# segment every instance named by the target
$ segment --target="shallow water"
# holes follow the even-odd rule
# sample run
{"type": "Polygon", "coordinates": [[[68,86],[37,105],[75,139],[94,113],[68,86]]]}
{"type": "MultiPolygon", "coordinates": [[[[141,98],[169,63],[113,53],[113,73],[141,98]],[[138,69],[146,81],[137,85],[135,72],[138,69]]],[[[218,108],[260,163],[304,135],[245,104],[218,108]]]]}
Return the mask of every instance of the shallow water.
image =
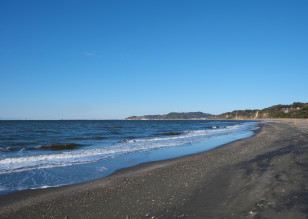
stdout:
{"type": "Polygon", "coordinates": [[[178,157],[209,150],[221,145],[235,140],[252,136],[257,123],[249,121],[226,121],[195,120],[191,121],[0,121],[0,195],[21,190],[73,184],[97,179],[108,175],[118,169],[137,165],[141,163],[178,157]]]}

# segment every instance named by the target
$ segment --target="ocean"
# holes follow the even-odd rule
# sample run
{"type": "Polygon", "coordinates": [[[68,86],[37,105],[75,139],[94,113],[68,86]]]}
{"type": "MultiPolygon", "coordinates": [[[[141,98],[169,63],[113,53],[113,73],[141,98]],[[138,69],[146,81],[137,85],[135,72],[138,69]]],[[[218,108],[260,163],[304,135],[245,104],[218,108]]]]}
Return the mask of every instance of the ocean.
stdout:
{"type": "Polygon", "coordinates": [[[107,176],[120,169],[138,165],[147,162],[169,159],[210,150],[221,145],[240,139],[252,136],[257,127],[258,122],[254,121],[181,120],[153,121],[108,120],[96,121],[72,121],[61,120],[57,121],[0,121],[0,195],[6,194],[22,190],[52,187],[86,182],[107,176]]]}

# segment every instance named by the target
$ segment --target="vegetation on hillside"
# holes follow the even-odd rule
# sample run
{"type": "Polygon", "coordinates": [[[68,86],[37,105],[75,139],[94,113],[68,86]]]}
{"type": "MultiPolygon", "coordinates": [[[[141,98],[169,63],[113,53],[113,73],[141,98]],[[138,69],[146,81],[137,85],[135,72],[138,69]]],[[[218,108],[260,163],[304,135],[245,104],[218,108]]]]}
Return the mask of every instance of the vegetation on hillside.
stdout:
{"type": "Polygon", "coordinates": [[[128,120],[174,120],[197,119],[260,119],[283,118],[308,118],[308,103],[295,102],[290,105],[276,105],[260,110],[256,109],[252,110],[237,110],[230,112],[225,113],[218,115],[212,115],[207,113],[197,112],[178,113],[174,112],[163,115],[156,115],[134,116],[126,118],[128,120]]]}
{"type": "Polygon", "coordinates": [[[215,118],[220,119],[256,119],[277,118],[308,118],[308,103],[306,103],[294,102],[293,104],[289,105],[276,105],[260,110],[237,110],[230,112],[224,113],[215,117],[215,118]]]}

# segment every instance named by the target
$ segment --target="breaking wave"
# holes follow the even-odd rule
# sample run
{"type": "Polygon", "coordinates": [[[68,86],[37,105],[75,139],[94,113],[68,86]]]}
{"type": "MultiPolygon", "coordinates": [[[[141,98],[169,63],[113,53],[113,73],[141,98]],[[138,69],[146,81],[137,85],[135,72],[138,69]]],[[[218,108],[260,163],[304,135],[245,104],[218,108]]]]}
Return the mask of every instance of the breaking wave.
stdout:
{"type": "MultiPolygon", "coordinates": [[[[136,139],[122,140],[121,142],[105,147],[100,147],[89,149],[78,149],[71,151],[64,151],[51,154],[6,158],[0,160],[0,174],[19,172],[38,169],[61,167],[96,162],[102,160],[109,159],[129,154],[170,147],[175,147],[196,142],[199,142],[207,138],[215,136],[225,135],[239,129],[244,125],[236,125],[232,126],[228,126],[224,128],[219,128],[203,130],[189,131],[180,133],[176,132],[170,132],[164,137],[141,139],[136,139]]],[[[64,144],[59,145],[49,145],[48,149],[61,149],[69,147],[74,147],[78,145],[64,144]]]]}

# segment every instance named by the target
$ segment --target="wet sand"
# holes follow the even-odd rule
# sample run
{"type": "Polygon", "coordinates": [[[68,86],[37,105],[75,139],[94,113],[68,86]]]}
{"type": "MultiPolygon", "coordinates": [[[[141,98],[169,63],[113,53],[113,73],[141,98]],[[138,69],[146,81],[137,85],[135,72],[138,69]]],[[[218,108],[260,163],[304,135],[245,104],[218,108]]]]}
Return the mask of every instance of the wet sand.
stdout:
{"type": "Polygon", "coordinates": [[[277,120],[277,121],[261,124],[261,128],[254,137],[233,142],[210,151],[176,159],[145,164],[130,168],[121,170],[110,176],[102,179],[77,185],[28,191],[22,192],[0,197],[0,218],[308,218],[308,120],[277,120]]]}

